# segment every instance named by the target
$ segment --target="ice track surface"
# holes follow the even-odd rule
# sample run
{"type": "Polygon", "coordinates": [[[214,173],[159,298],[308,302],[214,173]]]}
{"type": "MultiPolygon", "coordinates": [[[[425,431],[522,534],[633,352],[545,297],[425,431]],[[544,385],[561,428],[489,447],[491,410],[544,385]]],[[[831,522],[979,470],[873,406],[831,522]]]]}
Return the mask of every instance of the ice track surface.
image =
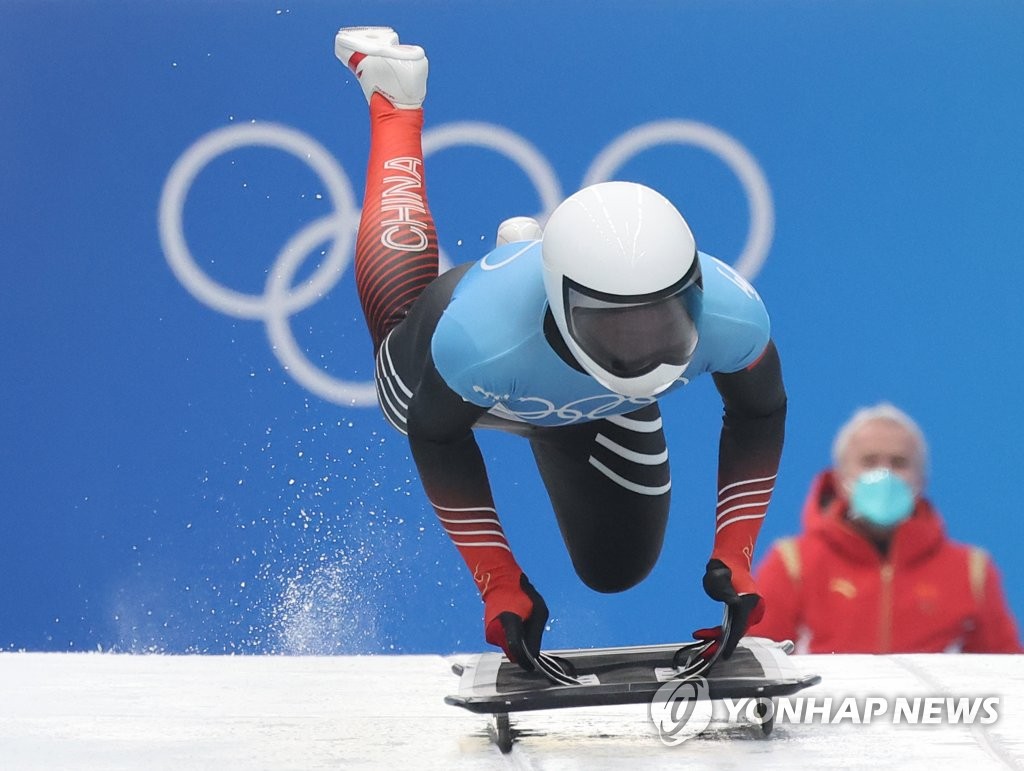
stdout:
{"type": "Polygon", "coordinates": [[[426,768],[645,769],[679,765],[694,769],[870,768],[875,769],[1024,769],[1024,656],[794,656],[800,669],[821,674],[824,681],[801,696],[1000,696],[999,721],[992,725],[892,725],[891,718],[875,718],[870,725],[777,725],[771,738],[762,739],[756,726],[715,724],[703,735],[674,748],[662,745],[647,718],[645,705],[521,713],[511,717],[522,734],[512,753],[503,757],[485,734],[486,718],[442,703],[458,684],[449,667],[459,656],[299,657],[0,653],[0,769],[211,769],[426,768]]]}

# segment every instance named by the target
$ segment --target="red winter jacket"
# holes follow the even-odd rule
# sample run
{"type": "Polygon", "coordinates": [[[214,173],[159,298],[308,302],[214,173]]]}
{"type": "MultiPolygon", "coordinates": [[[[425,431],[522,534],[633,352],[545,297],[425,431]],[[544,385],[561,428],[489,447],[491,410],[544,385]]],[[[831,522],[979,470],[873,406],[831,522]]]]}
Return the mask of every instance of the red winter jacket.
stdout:
{"type": "Polygon", "coordinates": [[[1022,653],[1015,622],[1005,602],[997,569],[982,549],[953,542],[946,536],[940,516],[926,499],[920,499],[911,517],[894,532],[887,558],[844,518],[846,502],[837,497],[832,472],[824,472],[815,479],[803,511],[804,534],[775,542],[757,571],[756,580],[766,603],[765,617],[747,633],[773,639],[798,641],[799,650],[814,653],[894,653],[954,651],[1000,653],[1022,653]]]}

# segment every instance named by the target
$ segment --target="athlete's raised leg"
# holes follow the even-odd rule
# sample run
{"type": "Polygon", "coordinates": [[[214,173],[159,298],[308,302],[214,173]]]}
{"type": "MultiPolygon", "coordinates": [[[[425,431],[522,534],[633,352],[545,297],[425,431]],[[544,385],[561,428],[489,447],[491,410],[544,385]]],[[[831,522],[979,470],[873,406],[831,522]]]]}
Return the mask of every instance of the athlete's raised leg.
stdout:
{"type": "Polygon", "coordinates": [[[412,304],[438,273],[438,251],[435,225],[429,210],[425,188],[421,139],[428,64],[422,47],[400,44],[396,33],[388,27],[342,27],[335,39],[335,54],[358,78],[370,107],[370,150],[362,213],[356,244],[355,271],[357,289],[376,352],[393,327],[405,318],[412,304]]]}

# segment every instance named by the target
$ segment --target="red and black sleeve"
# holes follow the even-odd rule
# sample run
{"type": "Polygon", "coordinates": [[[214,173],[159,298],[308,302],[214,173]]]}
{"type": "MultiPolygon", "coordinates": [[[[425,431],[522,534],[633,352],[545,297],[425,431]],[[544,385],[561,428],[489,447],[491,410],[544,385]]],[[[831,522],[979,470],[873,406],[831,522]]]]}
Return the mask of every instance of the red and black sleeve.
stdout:
{"type": "Polygon", "coordinates": [[[720,439],[718,473],[718,495],[712,559],[720,559],[732,570],[734,586],[739,593],[754,592],[755,586],[750,574],[757,538],[772,497],[784,441],[787,400],[778,352],[774,343],[770,340],[763,353],[753,364],[736,373],[713,375],[714,381],[725,405],[720,439]]]}

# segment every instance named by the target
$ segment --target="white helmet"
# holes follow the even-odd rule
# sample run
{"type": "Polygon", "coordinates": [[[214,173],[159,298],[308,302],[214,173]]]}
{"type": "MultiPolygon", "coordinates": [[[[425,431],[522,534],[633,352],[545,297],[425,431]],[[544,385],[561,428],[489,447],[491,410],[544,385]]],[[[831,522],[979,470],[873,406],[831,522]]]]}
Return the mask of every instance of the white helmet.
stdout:
{"type": "Polygon", "coordinates": [[[604,182],[587,187],[567,198],[550,216],[543,233],[542,250],[545,288],[550,308],[561,335],[580,365],[606,388],[629,397],[652,396],[666,389],[683,374],[697,345],[696,320],[700,310],[702,283],[695,241],[686,221],[665,197],[644,185],[627,182],[604,182]]]}

